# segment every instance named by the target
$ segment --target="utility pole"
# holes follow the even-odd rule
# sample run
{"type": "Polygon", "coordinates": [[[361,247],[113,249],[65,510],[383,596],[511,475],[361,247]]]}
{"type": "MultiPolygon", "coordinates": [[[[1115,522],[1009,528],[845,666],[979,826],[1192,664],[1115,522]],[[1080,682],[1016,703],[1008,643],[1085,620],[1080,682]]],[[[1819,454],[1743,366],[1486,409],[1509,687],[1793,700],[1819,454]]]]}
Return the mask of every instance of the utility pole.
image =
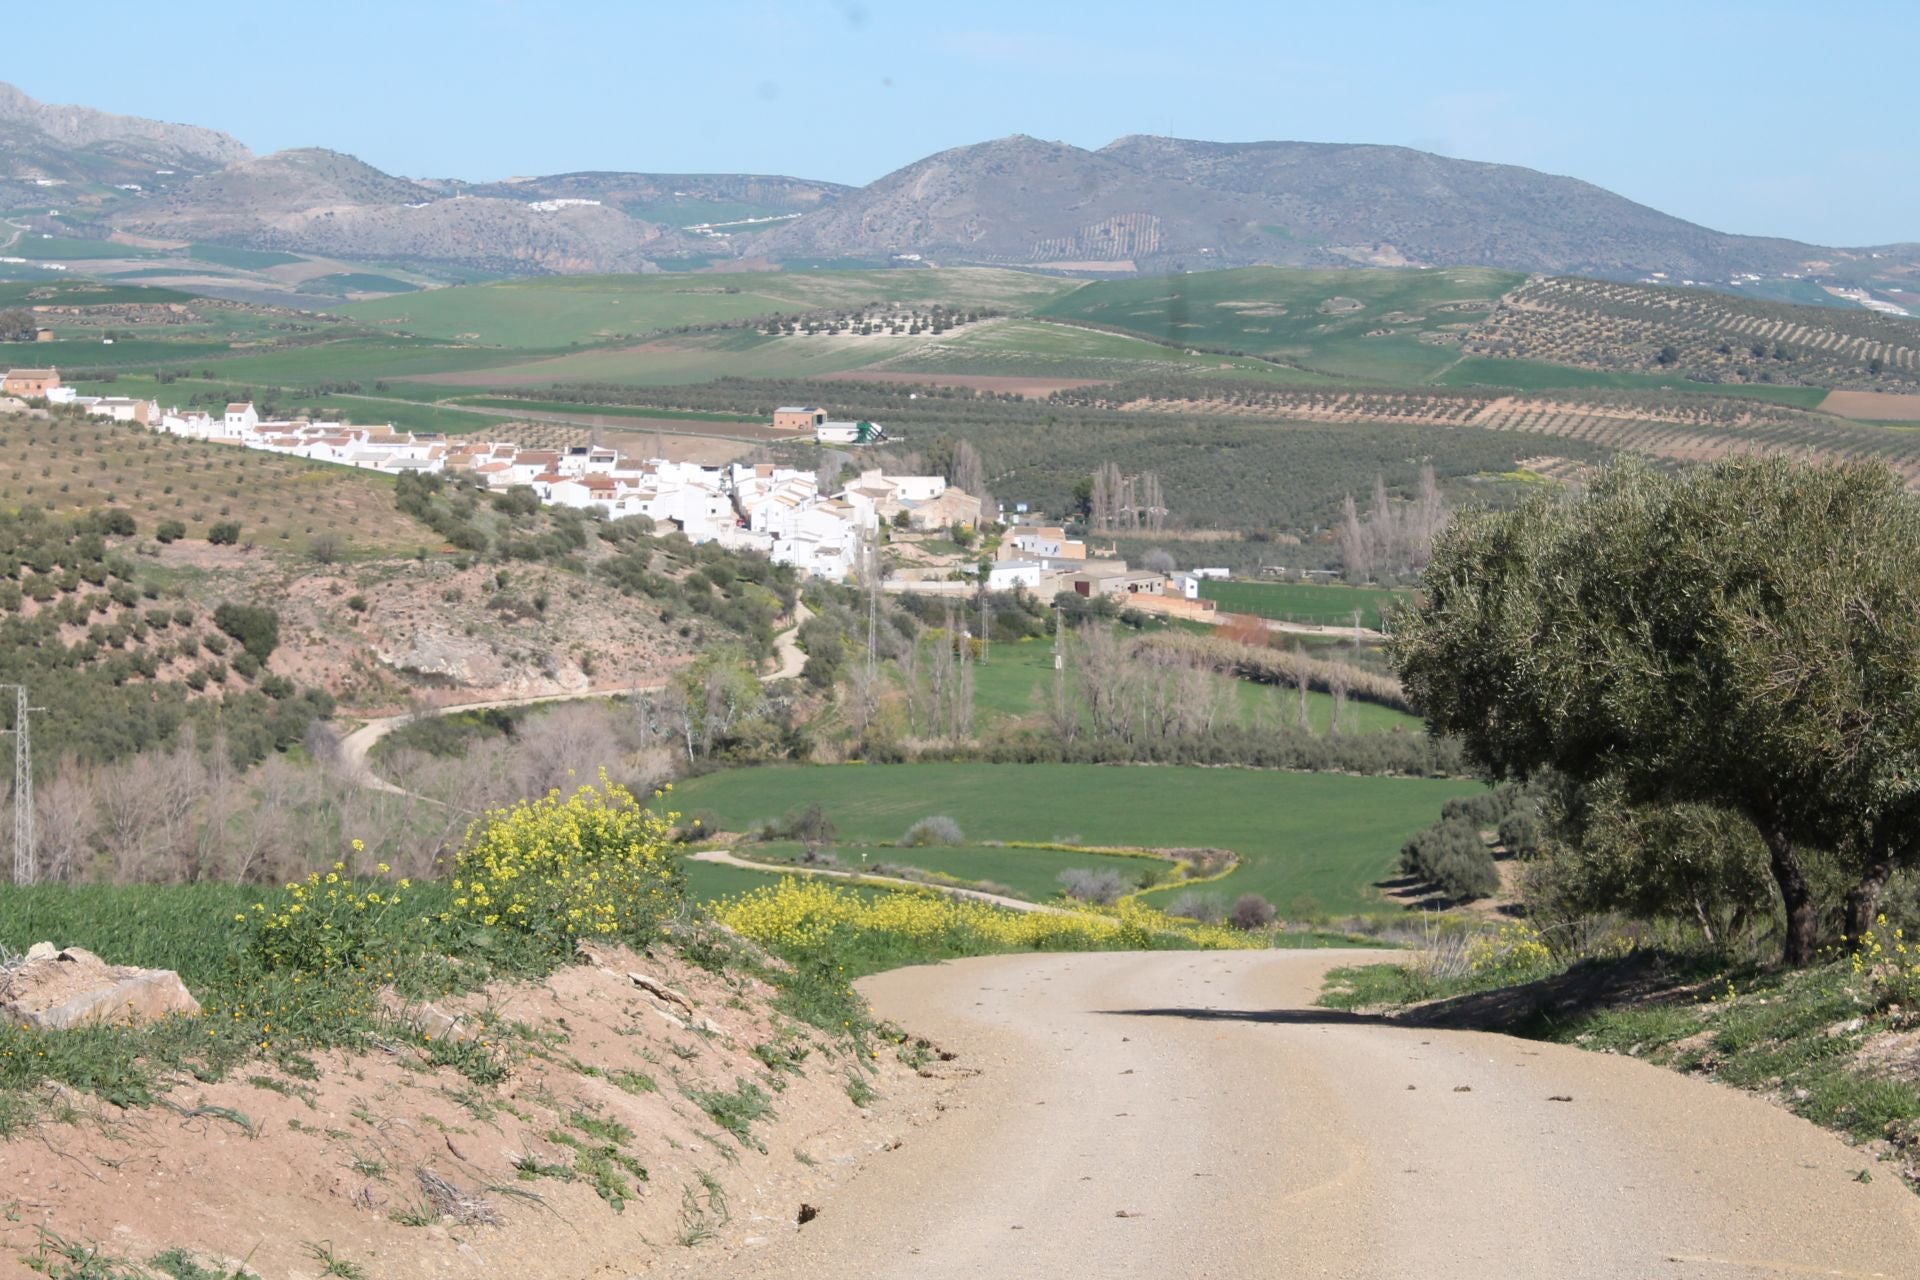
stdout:
{"type": "Polygon", "coordinates": [[[876,676],[878,603],[881,584],[881,559],[878,529],[864,530],[861,540],[868,599],[867,638],[867,677],[870,690],[876,676]]]}
{"type": "Polygon", "coordinates": [[[20,885],[33,884],[37,879],[37,862],[34,827],[34,803],[31,764],[30,715],[46,709],[29,706],[29,692],[25,684],[0,687],[11,688],[16,696],[14,728],[2,732],[14,737],[15,775],[13,794],[14,823],[13,842],[13,883],[20,885]]]}
{"type": "Polygon", "coordinates": [[[991,627],[990,626],[990,606],[986,575],[983,574],[980,581],[980,634],[981,640],[980,663],[984,665],[988,664],[991,627]]]}

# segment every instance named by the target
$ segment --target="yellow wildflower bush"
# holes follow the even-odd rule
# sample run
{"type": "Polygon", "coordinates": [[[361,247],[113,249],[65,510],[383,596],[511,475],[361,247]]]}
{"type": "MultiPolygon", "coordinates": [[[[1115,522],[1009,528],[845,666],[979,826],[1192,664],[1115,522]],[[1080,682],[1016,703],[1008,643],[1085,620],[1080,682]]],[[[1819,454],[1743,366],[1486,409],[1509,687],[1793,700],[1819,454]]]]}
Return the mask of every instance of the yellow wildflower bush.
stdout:
{"type": "Polygon", "coordinates": [[[1504,982],[1520,982],[1544,975],[1555,967],[1553,955],[1538,930],[1524,923],[1518,922],[1504,926],[1495,932],[1479,934],[1470,941],[1466,950],[1467,966],[1474,976],[1504,982]]]}
{"type": "MultiPolygon", "coordinates": [[[[407,920],[400,910],[412,887],[409,881],[368,884],[352,879],[345,862],[335,862],[329,870],[312,872],[303,880],[290,882],[274,897],[254,903],[250,911],[237,914],[234,921],[244,929],[250,949],[265,968],[315,973],[362,966],[388,935],[401,931],[407,920]]],[[[364,850],[362,841],[352,842],[356,854],[364,850]]],[[[383,876],[391,870],[383,863],[377,868],[383,876]]]]}
{"type": "Polygon", "coordinates": [[[931,892],[886,892],[871,897],[818,880],[787,877],[777,883],[715,904],[711,912],[720,923],[777,952],[815,952],[851,937],[883,935],[937,955],[1018,950],[1113,950],[1175,947],[1230,948],[1255,945],[1245,936],[1224,927],[1197,925],[1134,903],[1059,912],[1020,912],[931,892]]]}
{"type": "Polygon", "coordinates": [[[654,935],[663,919],[678,910],[684,893],[684,879],[667,843],[676,814],[653,812],[602,771],[597,786],[583,785],[566,797],[557,789],[540,798],[487,812],[469,831],[453,865],[453,915],[479,925],[519,931],[561,952],[582,938],[615,937],[642,943],[654,935]]]}
{"type": "Polygon", "coordinates": [[[1850,967],[1863,998],[1876,1008],[1898,1007],[1910,1015],[1920,1011],[1920,942],[1910,944],[1905,941],[1903,928],[1889,928],[1886,916],[1880,915],[1875,925],[1861,936],[1850,958],[1850,967]]]}

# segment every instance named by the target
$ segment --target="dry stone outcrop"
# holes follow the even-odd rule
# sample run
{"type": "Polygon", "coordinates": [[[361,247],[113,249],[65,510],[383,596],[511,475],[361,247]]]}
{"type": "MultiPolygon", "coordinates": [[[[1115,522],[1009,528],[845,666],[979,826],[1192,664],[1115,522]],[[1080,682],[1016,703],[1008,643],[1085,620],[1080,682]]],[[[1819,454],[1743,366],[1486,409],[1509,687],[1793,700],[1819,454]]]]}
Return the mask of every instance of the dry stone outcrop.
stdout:
{"type": "Polygon", "coordinates": [[[74,946],[59,951],[49,942],[36,943],[24,956],[0,969],[0,1021],[31,1028],[53,1030],[96,1024],[140,1025],[176,1014],[198,1016],[202,1009],[175,971],[110,965],[88,950],[74,946]]]}

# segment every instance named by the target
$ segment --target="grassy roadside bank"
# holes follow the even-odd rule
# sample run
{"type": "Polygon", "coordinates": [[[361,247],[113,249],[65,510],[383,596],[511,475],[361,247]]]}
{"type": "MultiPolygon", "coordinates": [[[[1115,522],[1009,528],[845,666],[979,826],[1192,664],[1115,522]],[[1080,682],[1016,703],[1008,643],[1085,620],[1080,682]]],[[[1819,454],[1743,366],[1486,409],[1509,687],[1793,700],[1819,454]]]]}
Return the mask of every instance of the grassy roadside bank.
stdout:
{"type": "Polygon", "coordinates": [[[1761,1095],[1857,1145],[1920,1192],[1920,972],[1919,955],[1900,936],[1869,937],[1860,955],[1797,971],[1772,970],[1706,955],[1644,950],[1557,964],[1525,926],[1511,926],[1452,966],[1429,958],[1334,969],[1318,1002],[1330,1008],[1387,1014],[1410,1025],[1484,1030],[1628,1056],[1761,1095]]]}

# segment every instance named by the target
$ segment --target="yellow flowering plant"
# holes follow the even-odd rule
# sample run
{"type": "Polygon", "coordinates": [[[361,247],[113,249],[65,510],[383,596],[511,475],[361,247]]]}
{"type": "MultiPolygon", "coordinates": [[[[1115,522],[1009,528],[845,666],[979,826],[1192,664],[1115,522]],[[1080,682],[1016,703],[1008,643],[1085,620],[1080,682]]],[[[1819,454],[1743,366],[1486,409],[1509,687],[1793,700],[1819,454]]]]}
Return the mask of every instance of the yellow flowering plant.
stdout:
{"type": "MultiPolygon", "coordinates": [[[[324,871],[316,870],[235,916],[255,957],[268,969],[318,973],[364,966],[388,936],[398,934],[407,922],[400,910],[411,886],[408,881],[367,883],[353,879],[344,860],[324,871]]],[[[356,855],[365,849],[362,841],[352,842],[356,855]]],[[[384,876],[390,869],[382,863],[378,870],[384,876]]]]}
{"type": "Polygon", "coordinates": [[[1850,969],[1864,1000],[1877,1009],[1899,1008],[1910,1019],[1920,1008],[1920,943],[1907,944],[1902,928],[1889,926],[1886,915],[1879,915],[1873,927],[1861,935],[1849,959],[1850,969]]]}
{"type": "Polygon", "coordinates": [[[850,889],[790,877],[770,886],[719,902],[711,909],[715,919],[741,935],[784,954],[831,952],[853,940],[887,938],[933,955],[1020,950],[1125,950],[1173,947],[1240,948],[1258,944],[1248,936],[1224,927],[1195,924],[1130,901],[1106,908],[1089,907],[1057,912],[1020,912],[931,892],[890,892],[867,898],[850,889]]]}
{"type": "Polygon", "coordinates": [[[1465,952],[1469,969],[1476,978],[1489,979],[1502,983],[1527,981],[1544,975],[1555,968],[1554,957],[1538,930],[1521,921],[1504,926],[1495,932],[1479,934],[1470,941],[1465,952]]]}
{"type": "Polygon", "coordinates": [[[560,953],[584,938],[611,937],[643,943],[655,935],[662,920],[679,910],[685,881],[668,844],[675,814],[653,812],[601,770],[598,786],[583,785],[566,797],[557,789],[538,799],[487,812],[470,830],[454,861],[452,916],[479,926],[517,931],[560,953]]]}

